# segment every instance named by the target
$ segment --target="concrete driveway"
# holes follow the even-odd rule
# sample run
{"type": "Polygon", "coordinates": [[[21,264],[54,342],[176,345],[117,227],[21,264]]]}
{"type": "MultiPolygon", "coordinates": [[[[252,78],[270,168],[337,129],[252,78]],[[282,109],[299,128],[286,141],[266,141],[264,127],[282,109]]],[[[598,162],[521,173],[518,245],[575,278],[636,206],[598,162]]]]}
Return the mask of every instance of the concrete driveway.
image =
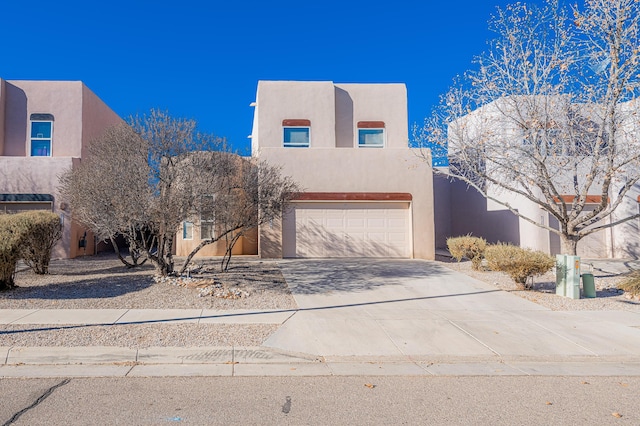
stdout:
{"type": "Polygon", "coordinates": [[[329,357],[363,357],[368,356],[441,359],[534,358],[540,360],[601,357],[639,361],[640,350],[640,315],[632,312],[556,312],[471,278],[435,262],[416,260],[345,259],[341,260],[284,260],[278,264],[300,308],[264,345],[268,347],[329,357]]]}

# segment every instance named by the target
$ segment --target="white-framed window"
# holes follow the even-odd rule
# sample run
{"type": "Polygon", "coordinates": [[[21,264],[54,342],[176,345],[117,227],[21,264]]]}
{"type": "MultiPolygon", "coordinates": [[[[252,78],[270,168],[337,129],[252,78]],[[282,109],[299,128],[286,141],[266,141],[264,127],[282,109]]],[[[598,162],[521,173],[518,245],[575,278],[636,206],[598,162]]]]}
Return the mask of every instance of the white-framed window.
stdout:
{"type": "Polygon", "coordinates": [[[184,221],[183,224],[183,229],[182,236],[183,240],[192,240],[193,238],[193,223],[188,221],[184,221]]]}
{"type": "Polygon", "coordinates": [[[200,239],[211,239],[215,238],[215,196],[211,195],[203,195],[202,198],[202,205],[200,215],[200,239]]]}
{"type": "Polygon", "coordinates": [[[570,126],[561,127],[553,121],[542,124],[537,122],[528,122],[522,127],[523,147],[530,152],[535,152],[542,156],[551,157],[557,157],[576,156],[581,157],[590,156],[597,152],[604,156],[608,151],[608,137],[606,131],[598,140],[599,125],[589,120],[571,115],[572,121],[570,126]]]}
{"type": "Polygon", "coordinates": [[[53,122],[53,115],[49,114],[31,114],[30,119],[30,156],[51,156],[52,148],[53,122]]]}
{"type": "Polygon", "coordinates": [[[367,148],[371,147],[376,148],[381,148],[385,146],[385,126],[384,122],[374,121],[360,121],[358,124],[358,147],[362,147],[367,148]]]}
{"type": "Polygon", "coordinates": [[[282,122],[283,128],[283,147],[305,148],[310,146],[310,133],[311,125],[310,120],[302,119],[287,119],[282,122]]]}

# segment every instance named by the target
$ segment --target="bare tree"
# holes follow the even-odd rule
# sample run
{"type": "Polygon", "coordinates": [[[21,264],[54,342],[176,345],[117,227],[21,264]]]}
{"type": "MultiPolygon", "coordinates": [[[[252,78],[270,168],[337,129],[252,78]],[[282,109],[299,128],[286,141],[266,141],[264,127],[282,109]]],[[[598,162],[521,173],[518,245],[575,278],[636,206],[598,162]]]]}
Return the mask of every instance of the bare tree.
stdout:
{"type": "Polygon", "coordinates": [[[570,13],[558,0],[547,0],[542,7],[518,3],[499,10],[490,22],[490,27],[498,36],[489,43],[488,50],[475,60],[477,68],[458,77],[431,117],[427,118],[422,127],[414,129],[414,137],[426,147],[448,147],[449,167],[440,171],[473,187],[489,199],[502,205],[523,219],[559,235],[563,253],[575,254],[578,241],[590,234],[639,217],[634,213],[617,215],[616,210],[640,178],[640,161],[638,100],[640,76],[640,4],[635,0],[586,0],[584,10],[573,8],[570,13]],[[518,200],[534,203],[558,220],[559,228],[542,223],[517,207],[518,200]]]}
{"type": "Polygon", "coordinates": [[[228,151],[223,139],[197,132],[195,121],[171,117],[168,113],[152,110],[150,114],[131,118],[128,126],[124,124],[115,127],[89,145],[88,154],[78,167],[68,171],[61,179],[62,185],[61,192],[69,199],[74,216],[100,236],[111,239],[118,234],[123,235],[134,252],[139,253],[155,265],[157,274],[165,276],[175,273],[173,254],[176,234],[184,220],[211,215],[215,220],[215,232],[211,232],[187,257],[176,273],[183,273],[191,260],[200,249],[223,238],[279,216],[296,186],[289,178],[282,177],[277,170],[266,165],[254,164],[228,151]]]}
{"type": "Polygon", "coordinates": [[[123,122],[106,129],[101,138],[88,145],[86,159],[79,165],[69,170],[60,177],[60,192],[73,208],[73,218],[88,227],[99,239],[108,240],[121,261],[129,268],[144,263],[146,259],[139,261],[140,253],[138,246],[139,235],[145,231],[142,225],[146,220],[133,212],[148,210],[147,204],[151,197],[151,189],[148,184],[150,169],[146,166],[147,156],[147,147],[138,134],[127,124],[123,122]],[[121,254],[120,249],[115,239],[118,235],[124,236],[129,248],[131,261],[126,260],[121,254]]]}
{"type": "Polygon", "coordinates": [[[280,217],[288,204],[300,188],[292,179],[282,176],[280,168],[256,159],[247,160],[243,159],[232,163],[236,168],[233,172],[227,174],[228,183],[221,192],[216,194],[215,215],[216,230],[231,230],[225,236],[227,248],[222,260],[222,269],[227,270],[235,244],[250,231],[268,222],[280,217]]]}

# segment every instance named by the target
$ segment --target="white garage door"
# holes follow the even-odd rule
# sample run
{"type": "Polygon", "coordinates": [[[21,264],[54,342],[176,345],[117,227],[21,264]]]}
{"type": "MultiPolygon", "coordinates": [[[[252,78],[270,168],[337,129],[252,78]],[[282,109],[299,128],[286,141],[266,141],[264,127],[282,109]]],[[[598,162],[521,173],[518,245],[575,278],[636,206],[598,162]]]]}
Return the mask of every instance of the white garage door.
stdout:
{"type": "Polygon", "coordinates": [[[337,257],[389,257],[408,258],[412,255],[411,251],[409,202],[378,202],[364,203],[324,202],[310,203],[298,202],[288,211],[283,220],[283,257],[305,257],[314,258],[337,257]]]}

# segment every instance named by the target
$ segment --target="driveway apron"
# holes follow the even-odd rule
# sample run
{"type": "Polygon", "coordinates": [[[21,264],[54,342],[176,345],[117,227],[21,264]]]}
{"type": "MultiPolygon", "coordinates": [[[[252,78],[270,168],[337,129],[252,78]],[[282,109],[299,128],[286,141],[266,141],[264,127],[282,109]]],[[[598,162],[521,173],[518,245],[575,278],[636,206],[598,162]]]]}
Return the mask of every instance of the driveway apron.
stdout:
{"type": "Polygon", "coordinates": [[[300,308],[263,345],[273,348],[328,357],[372,356],[403,357],[409,356],[442,358],[457,357],[533,357],[538,358],[610,356],[640,354],[640,316],[634,324],[622,325],[601,314],[596,327],[588,327],[584,312],[555,312],[469,277],[439,263],[419,260],[355,259],[296,259],[279,262],[282,273],[300,308]]]}

